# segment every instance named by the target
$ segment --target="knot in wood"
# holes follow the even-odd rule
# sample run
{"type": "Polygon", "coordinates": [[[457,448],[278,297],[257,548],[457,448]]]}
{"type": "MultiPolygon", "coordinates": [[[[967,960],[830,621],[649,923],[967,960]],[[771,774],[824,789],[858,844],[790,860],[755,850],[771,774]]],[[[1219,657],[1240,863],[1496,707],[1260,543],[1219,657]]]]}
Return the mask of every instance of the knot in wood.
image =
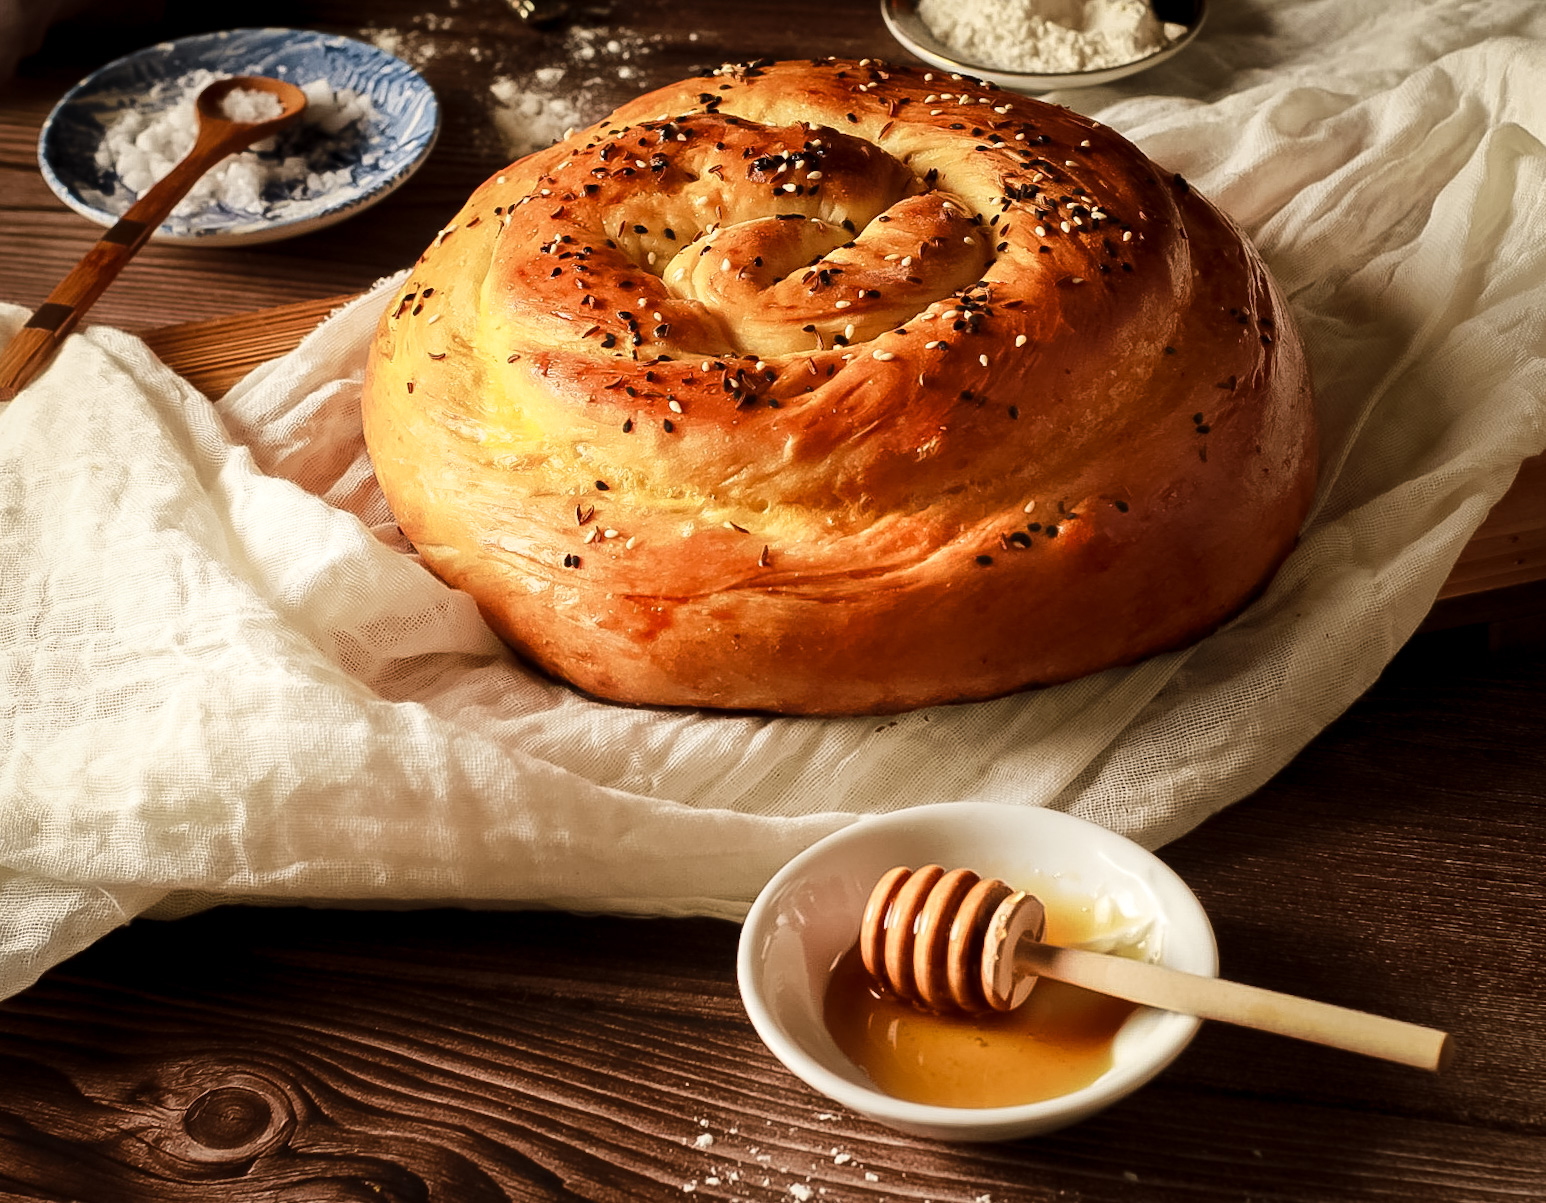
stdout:
{"type": "Polygon", "coordinates": [[[201,1091],[182,1111],[180,1129],[168,1128],[165,1150],[181,1159],[208,1165],[227,1165],[249,1161],[285,1144],[295,1129],[295,1107],[283,1088],[255,1074],[235,1073],[201,1091]]]}
{"type": "Polygon", "coordinates": [[[195,1100],[184,1114],[184,1128],[194,1141],[208,1148],[226,1151],[242,1148],[253,1144],[269,1130],[274,1118],[271,1105],[263,1095],[243,1087],[222,1087],[207,1092],[195,1100]]]}

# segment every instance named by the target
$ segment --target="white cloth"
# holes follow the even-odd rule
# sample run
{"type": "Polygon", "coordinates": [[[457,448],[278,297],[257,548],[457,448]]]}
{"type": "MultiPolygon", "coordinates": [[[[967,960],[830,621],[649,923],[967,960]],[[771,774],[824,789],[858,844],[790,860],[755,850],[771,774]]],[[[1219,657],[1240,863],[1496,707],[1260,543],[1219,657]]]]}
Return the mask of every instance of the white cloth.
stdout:
{"type": "MultiPolygon", "coordinates": [[[[1174,62],[1113,89],[1060,96],[1117,126],[1232,212],[1256,238],[1298,313],[1318,382],[1326,461],[1319,501],[1303,541],[1269,590],[1237,621],[1191,649],[1045,691],[885,719],[809,720],[657,712],[594,703],[524,670],[485,629],[472,605],[387,544],[391,526],[359,441],[358,380],[383,290],[336,316],[292,355],[257,371],[215,408],[129,336],[101,327],[72,338],[48,370],[0,415],[0,996],[137,913],[172,914],[223,899],[512,904],[735,916],[785,858],[859,815],[961,797],[1065,808],[1157,846],[1259,786],[1366,687],[1420,621],[1466,540],[1524,459],[1546,445],[1546,43],[1546,7],[1529,0],[1480,3],[1216,2],[1208,30],[1174,62]]],[[[24,318],[4,307],[0,334],[24,318]]]]}

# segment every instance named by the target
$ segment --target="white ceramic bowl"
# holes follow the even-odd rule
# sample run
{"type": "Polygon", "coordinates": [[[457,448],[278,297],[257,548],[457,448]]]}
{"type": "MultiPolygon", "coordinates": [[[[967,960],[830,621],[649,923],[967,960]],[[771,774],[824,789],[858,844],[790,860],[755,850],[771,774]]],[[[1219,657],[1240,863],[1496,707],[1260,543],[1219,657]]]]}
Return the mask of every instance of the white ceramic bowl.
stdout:
{"type": "Polygon", "coordinates": [[[981,79],[1001,87],[1029,93],[1105,85],[1168,61],[1198,36],[1206,15],[1206,0],[1167,0],[1154,6],[1163,20],[1185,26],[1185,34],[1147,56],[1114,66],[1062,74],[1042,74],[1010,71],[968,61],[939,39],[916,12],[916,0],[881,0],[882,17],[888,29],[901,45],[928,64],[940,69],[981,79]]]}
{"type": "Polygon", "coordinates": [[[1167,966],[1209,976],[1217,973],[1217,950],[1211,926],[1198,900],[1174,872],[1134,842],[1086,821],[1043,808],[977,803],[926,805],[856,823],[824,839],[788,863],[759,894],[745,921],[738,951],[738,979],[744,1005],[759,1036],[790,1071],[821,1093],[862,1115],[911,1134],[939,1139],[978,1141],[1011,1139],[1055,1130],[1088,1117],[1153,1079],[1186,1047],[1200,1024],[1195,1018],[1144,1008],[1134,1013],[1114,1039],[1112,1067],[1089,1086],[1049,1100],[1010,1107],[960,1108],[911,1103],[882,1093],[837,1047],[823,1021],[823,1000],[833,964],[855,943],[865,902],[878,877],[895,865],[965,867],[1023,886],[1052,878],[1067,895],[1112,898],[1126,911],[1153,919],[1150,940],[1167,966]]]}

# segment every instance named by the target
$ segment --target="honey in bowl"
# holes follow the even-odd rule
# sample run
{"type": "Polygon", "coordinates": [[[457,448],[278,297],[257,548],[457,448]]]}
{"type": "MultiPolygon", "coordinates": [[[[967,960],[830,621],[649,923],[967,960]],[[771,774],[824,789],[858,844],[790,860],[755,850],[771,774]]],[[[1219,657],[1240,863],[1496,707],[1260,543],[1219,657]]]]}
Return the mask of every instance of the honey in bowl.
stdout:
{"type": "MultiPolygon", "coordinates": [[[[966,1016],[933,1014],[896,995],[869,975],[855,946],[842,955],[833,969],[824,1000],[824,1021],[837,1046],[885,1093],[914,1103],[971,1108],[1022,1105],[1063,1095],[1091,1084],[1112,1066],[1114,1038],[1137,1005],[1045,978],[1038,980],[1027,1002],[1012,1012],[966,1016]]],[[[1112,951],[1142,953],[1143,937],[1112,938],[1112,906],[1034,889],[1046,907],[1046,942],[1065,945],[1117,945],[1112,951]]]]}

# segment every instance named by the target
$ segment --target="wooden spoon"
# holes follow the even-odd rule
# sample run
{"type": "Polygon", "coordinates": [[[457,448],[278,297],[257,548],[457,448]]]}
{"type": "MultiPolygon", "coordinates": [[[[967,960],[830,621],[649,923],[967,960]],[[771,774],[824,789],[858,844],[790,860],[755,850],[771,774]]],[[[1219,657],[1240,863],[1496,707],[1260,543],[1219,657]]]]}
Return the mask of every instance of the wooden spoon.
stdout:
{"type": "Polygon", "coordinates": [[[204,88],[197,97],[198,133],[192,150],[164,177],[148,190],[95,244],[50,295],[0,354],[0,402],[10,401],[46,364],[56,349],[133,255],[139,250],[201,176],[221,160],[295,121],[306,108],[305,94],[293,84],[265,77],[244,76],[220,80],[204,88]],[[223,115],[222,105],[226,97],[235,90],[260,91],[276,97],[282,107],[278,116],[255,122],[232,121],[223,115]]]}
{"type": "Polygon", "coordinates": [[[981,879],[973,871],[928,865],[915,872],[903,866],[887,872],[872,891],[861,922],[859,946],[866,970],[900,996],[939,1012],[1009,1011],[1023,1003],[1040,975],[1132,1002],[1275,1033],[1430,1070],[1442,1069],[1453,1053],[1450,1037],[1441,1031],[1307,999],[1121,957],[1042,943],[1046,914],[1039,900],[996,879],[981,879]]]}

